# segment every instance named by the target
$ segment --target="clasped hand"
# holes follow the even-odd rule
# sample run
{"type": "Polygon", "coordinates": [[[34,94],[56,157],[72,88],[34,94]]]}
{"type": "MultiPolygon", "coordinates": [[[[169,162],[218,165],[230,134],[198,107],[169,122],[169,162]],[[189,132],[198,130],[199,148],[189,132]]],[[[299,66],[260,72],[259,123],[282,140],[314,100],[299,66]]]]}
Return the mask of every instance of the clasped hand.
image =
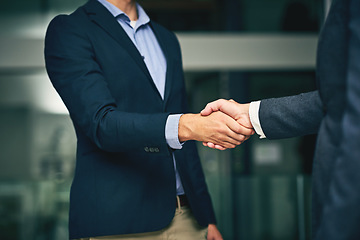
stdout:
{"type": "Polygon", "coordinates": [[[200,114],[185,114],[181,116],[179,126],[179,139],[181,142],[189,140],[195,140],[203,142],[203,145],[212,148],[222,150],[229,148],[234,148],[247,140],[250,136],[254,134],[254,130],[249,117],[249,104],[240,104],[232,100],[227,100],[221,99],[210,103],[202,110],[200,114]]]}

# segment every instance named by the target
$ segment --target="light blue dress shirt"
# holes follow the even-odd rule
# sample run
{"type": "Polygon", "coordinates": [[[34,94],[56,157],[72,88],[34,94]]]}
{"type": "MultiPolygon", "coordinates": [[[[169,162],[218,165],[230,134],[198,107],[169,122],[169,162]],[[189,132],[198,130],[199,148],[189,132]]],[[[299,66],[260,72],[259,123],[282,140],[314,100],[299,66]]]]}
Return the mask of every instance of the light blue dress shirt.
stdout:
{"type": "MultiPolygon", "coordinates": [[[[154,33],[149,25],[150,19],[141,6],[137,3],[137,8],[138,18],[136,22],[131,22],[129,17],[120,9],[105,0],[98,0],[116,19],[132,41],[142,56],[152,78],[162,98],[164,99],[166,76],[166,70],[167,66],[166,59],[154,33]]],[[[179,142],[178,135],[178,125],[181,114],[174,115],[170,115],[167,120],[166,124],[165,133],[166,140],[169,146],[174,149],[181,149],[183,145],[179,142]]],[[[174,166],[175,166],[177,194],[180,195],[184,194],[184,190],[176,166],[174,154],[173,156],[174,166]]]]}

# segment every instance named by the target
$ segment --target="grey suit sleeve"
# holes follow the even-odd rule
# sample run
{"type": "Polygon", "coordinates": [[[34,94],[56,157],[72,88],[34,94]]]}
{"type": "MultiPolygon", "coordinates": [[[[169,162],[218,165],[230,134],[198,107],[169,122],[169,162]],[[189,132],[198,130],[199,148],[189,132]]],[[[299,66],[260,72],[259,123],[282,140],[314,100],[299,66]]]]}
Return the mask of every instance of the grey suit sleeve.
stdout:
{"type": "Polygon", "coordinates": [[[276,139],[287,138],[317,133],[323,116],[323,106],[318,91],[312,91],[314,92],[303,93],[298,95],[286,97],[266,99],[261,101],[259,112],[259,117],[260,123],[265,134],[268,139],[276,139]]]}

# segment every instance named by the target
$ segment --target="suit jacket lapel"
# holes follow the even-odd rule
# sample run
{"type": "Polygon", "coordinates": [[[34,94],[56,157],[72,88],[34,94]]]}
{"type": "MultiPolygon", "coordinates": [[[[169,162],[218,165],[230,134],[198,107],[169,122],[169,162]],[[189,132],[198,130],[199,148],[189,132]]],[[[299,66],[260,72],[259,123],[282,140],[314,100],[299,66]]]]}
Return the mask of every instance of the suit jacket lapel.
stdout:
{"type": "Polygon", "coordinates": [[[162,30],[158,28],[156,24],[150,22],[150,25],[157,39],[166,59],[167,64],[166,75],[165,88],[164,101],[165,105],[170,95],[171,91],[173,77],[172,76],[173,72],[174,62],[167,45],[164,37],[161,31],[162,30]]]}
{"type": "Polygon", "coordinates": [[[129,54],[134,60],[149,79],[153,82],[150,74],[143,60],[141,55],[131,40],[114,17],[102,4],[95,0],[90,0],[84,7],[86,12],[88,13],[90,19],[102,28],[122,46],[129,54]]]}

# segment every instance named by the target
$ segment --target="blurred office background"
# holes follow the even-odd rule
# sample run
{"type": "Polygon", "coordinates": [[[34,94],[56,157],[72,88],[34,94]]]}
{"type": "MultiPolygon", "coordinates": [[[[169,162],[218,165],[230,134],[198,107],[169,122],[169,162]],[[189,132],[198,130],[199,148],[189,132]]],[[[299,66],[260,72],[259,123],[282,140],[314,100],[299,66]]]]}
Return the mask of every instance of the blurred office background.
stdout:
{"type": "MultiPolygon", "coordinates": [[[[66,110],[47,77],[43,57],[43,41],[47,24],[57,14],[71,12],[86,0],[2,0],[0,6],[0,240],[67,240],[67,222],[69,189],[74,170],[76,140],[73,128],[66,110]]],[[[240,102],[246,102],[263,98],[285,96],[315,89],[315,59],[317,38],[331,0],[142,0],[141,3],[152,19],[175,31],[182,47],[184,67],[190,105],[193,112],[199,112],[207,102],[220,98],[232,98],[240,102]]],[[[234,150],[218,151],[199,146],[201,158],[217,216],[219,228],[226,240],[299,240],[310,239],[310,212],[312,156],[316,135],[276,141],[260,140],[256,136],[234,150]]]]}

